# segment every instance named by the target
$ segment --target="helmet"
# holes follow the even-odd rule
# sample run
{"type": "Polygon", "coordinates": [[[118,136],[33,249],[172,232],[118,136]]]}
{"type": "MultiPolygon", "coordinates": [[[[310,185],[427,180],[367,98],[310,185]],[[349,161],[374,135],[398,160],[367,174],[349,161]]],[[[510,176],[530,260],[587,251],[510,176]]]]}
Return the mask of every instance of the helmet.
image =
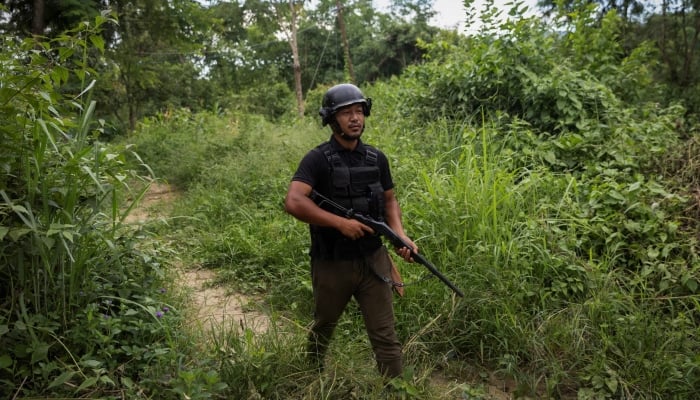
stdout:
{"type": "Polygon", "coordinates": [[[319,114],[322,118],[322,125],[325,126],[330,123],[333,116],[340,108],[353,104],[362,103],[365,116],[369,116],[372,103],[370,98],[365,98],[363,94],[358,87],[352,84],[340,84],[330,88],[324,95],[322,102],[322,106],[319,111],[319,114]]]}

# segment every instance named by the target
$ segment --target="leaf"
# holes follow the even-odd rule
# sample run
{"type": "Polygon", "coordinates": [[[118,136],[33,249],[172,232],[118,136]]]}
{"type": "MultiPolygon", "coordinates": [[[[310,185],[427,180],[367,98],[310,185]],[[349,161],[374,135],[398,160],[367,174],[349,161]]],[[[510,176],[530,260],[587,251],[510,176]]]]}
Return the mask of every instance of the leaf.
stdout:
{"type": "Polygon", "coordinates": [[[568,95],[569,99],[577,110],[581,110],[583,108],[582,104],[579,100],[577,96],[572,92],[568,95]]]}
{"type": "Polygon", "coordinates": [[[76,372],[74,371],[67,371],[62,374],[52,381],[50,385],[47,387],[50,389],[59,386],[61,386],[67,382],[74,376],[76,372]]]}
{"type": "Polygon", "coordinates": [[[556,105],[558,110],[564,110],[566,107],[567,103],[562,99],[557,99],[556,101],[556,105]]]}
{"type": "Polygon", "coordinates": [[[91,35],[90,38],[91,43],[102,52],[104,49],[104,39],[99,35],[91,35]]]}
{"type": "Polygon", "coordinates": [[[556,162],[556,156],[553,151],[548,151],[544,153],[543,157],[548,163],[553,164],[556,162]]]}
{"type": "Polygon", "coordinates": [[[49,345],[45,343],[38,343],[34,349],[32,353],[31,360],[31,364],[33,364],[39,361],[46,359],[50,345],[49,345]]]}
{"type": "Polygon", "coordinates": [[[58,118],[60,118],[60,114],[57,109],[53,106],[49,106],[48,109],[51,113],[53,115],[58,118]]]}
{"type": "Polygon", "coordinates": [[[127,377],[121,377],[120,380],[123,386],[124,386],[129,389],[133,388],[134,386],[133,380],[131,378],[127,377]]]}
{"type": "Polygon", "coordinates": [[[612,189],[608,191],[608,195],[612,198],[621,202],[623,202],[625,201],[625,197],[617,191],[613,189],[612,189]]]}
{"type": "Polygon", "coordinates": [[[659,250],[655,247],[652,246],[647,249],[647,255],[650,259],[654,259],[658,258],[659,254],[660,254],[659,250]]]}
{"type": "Polygon", "coordinates": [[[8,354],[4,354],[0,356],[0,369],[8,368],[8,367],[12,366],[13,362],[13,360],[8,354]]]}
{"type": "Polygon", "coordinates": [[[0,241],[4,239],[5,235],[6,236],[10,229],[9,228],[4,226],[0,226],[0,241]]]}
{"type": "Polygon", "coordinates": [[[87,379],[78,387],[77,391],[80,391],[93,386],[97,383],[98,379],[98,377],[91,377],[87,379]]]}
{"type": "Polygon", "coordinates": [[[111,386],[115,386],[115,382],[108,376],[104,375],[99,378],[99,382],[110,385],[111,386]]]}
{"type": "Polygon", "coordinates": [[[641,182],[637,181],[631,184],[630,184],[627,190],[628,192],[632,192],[638,190],[641,186],[641,182]]]}
{"type": "Polygon", "coordinates": [[[47,236],[51,236],[55,234],[60,232],[63,226],[64,225],[60,224],[52,223],[46,233],[47,236]]]}
{"type": "Polygon", "coordinates": [[[23,206],[19,205],[12,205],[12,210],[16,212],[17,213],[29,214],[28,210],[23,206]]]}
{"type": "Polygon", "coordinates": [[[97,368],[101,366],[102,364],[101,362],[96,360],[88,359],[89,360],[84,360],[80,362],[81,365],[88,368],[97,368]]]}

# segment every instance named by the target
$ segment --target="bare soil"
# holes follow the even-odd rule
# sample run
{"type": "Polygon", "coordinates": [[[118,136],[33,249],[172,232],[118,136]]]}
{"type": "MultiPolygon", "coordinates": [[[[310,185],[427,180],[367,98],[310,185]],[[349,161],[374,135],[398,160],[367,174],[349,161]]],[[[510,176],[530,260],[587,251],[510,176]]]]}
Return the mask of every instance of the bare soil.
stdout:
{"type": "MultiPolygon", "coordinates": [[[[198,326],[206,330],[233,329],[250,329],[257,333],[265,332],[269,325],[269,318],[248,305],[253,304],[256,299],[239,293],[234,293],[219,285],[214,284],[215,280],[215,272],[211,270],[188,266],[182,266],[177,270],[178,286],[187,294],[191,301],[190,308],[187,312],[191,317],[192,326],[198,326]]],[[[168,184],[153,182],[143,197],[125,220],[128,224],[143,224],[160,217],[169,210],[174,201],[179,197],[180,193],[168,184]]]]}
{"type": "Polygon", "coordinates": [[[192,307],[194,318],[193,322],[205,329],[238,329],[242,330],[249,329],[256,333],[262,333],[266,331],[269,325],[269,319],[263,314],[253,309],[249,304],[256,300],[238,293],[232,293],[220,286],[211,286],[215,279],[215,274],[212,270],[204,269],[182,271],[179,281],[181,286],[191,293],[192,307]]]}

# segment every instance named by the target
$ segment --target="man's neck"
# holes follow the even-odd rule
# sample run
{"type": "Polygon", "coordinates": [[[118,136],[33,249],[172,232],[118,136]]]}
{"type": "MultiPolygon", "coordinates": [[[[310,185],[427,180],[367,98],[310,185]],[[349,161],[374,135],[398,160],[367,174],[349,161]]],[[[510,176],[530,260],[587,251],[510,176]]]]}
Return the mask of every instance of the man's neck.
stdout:
{"type": "Polygon", "coordinates": [[[334,136],[339,144],[345,149],[351,151],[355,149],[358,146],[359,142],[359,138],[347,138],[344,136],[338,133],[334,133],[334,136]]]}

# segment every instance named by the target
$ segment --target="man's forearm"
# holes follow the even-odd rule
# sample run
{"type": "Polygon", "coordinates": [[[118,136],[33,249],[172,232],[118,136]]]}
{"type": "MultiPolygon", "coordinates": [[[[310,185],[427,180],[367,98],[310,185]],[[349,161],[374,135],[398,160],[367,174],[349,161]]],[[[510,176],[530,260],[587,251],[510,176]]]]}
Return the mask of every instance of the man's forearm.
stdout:
{"type": "Polygon", "coordinates": [[[402,215],[400,207],[398,202],[392,195],[392,199],[388,199],[387,204],[385,204],[385,217],[387,223],[395,233],[401,236],[406,236],[403,228],[402,221],[402,215]]]}

